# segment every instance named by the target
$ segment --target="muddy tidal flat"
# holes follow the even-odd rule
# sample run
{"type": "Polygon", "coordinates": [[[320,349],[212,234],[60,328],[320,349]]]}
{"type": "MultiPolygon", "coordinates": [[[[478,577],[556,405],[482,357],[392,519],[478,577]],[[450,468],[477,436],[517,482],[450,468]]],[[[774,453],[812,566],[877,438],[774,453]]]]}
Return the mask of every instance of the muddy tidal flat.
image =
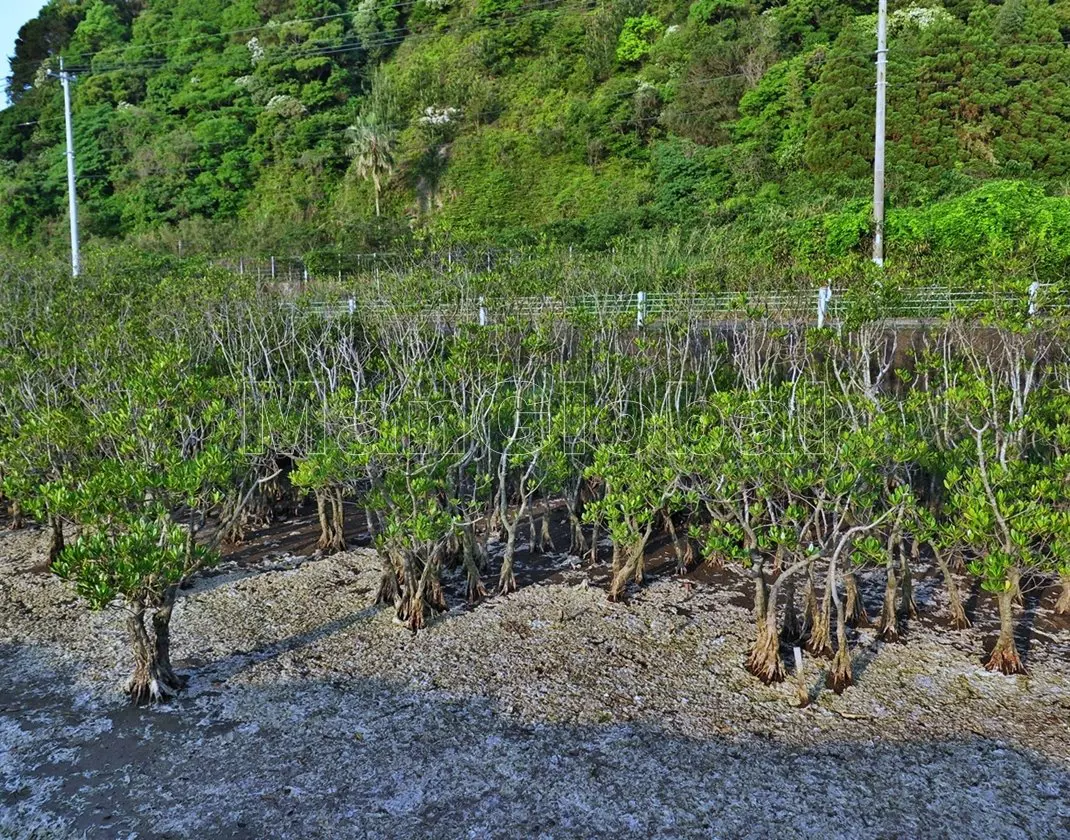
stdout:
{"type": "MultiPolygon", "coordinates": [[[[920,577],[916,592],[923,616],[909,624],[903,644],[880,644],[869,629],[853,633],[855,685],[839,696],[822,689],[827,661],[807,657],[804,672],[812,702],[798,709],[794,682],[765,687],[742,667],[753,634],[747,580],[722,572],[715,582],[656,575],[626,603],[608,604],[598,572],[563,554],[548,557],[519,591],[469,608],[454,595],[451,610],[415,636],[395,622],[391,610],[370,606],[380,572],[375,553],[363,548],[327,558],[268,552],[229,561],[182,593],[173,619],[173,658],[192,682],[174,703],[131,709],[120,692],[130,664],[121,611],[88,614],[67,584],[39,570],[44,544],[40,531],[0,531],[0,838],[860,838],[1070,838],[1070,629],[1051,614],[1051,592],[1026,604],[1020,645],[1030,674],[1014,678],[986,672],[980,663],[995,634],[994,613],[982,594],[971,602],[975,627],[964,632],[947,629],[937,577],[920,577]]],[[[880,576],[861,576],[871,615],[883,589],[880,576]]]]}

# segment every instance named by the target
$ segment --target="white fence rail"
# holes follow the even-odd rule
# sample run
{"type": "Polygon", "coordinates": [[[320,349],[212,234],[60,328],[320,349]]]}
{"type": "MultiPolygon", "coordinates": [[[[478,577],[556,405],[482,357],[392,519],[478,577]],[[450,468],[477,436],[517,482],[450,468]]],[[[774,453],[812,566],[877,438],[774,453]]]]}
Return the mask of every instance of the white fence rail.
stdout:
{"type": "MultiPolygon", "coordinates": [[[[696,318],[708,321],[734,321],[765,317],[787,321],[815,321],[819,327],[846,318],[860,303],[826,286],[816,291],[786,291],[739,293],[642,292],[631,294],[589,294],[567,299],[548,297],[524,297],[494,302],[481,297],[471,302],[460,301],[448,304],[404,306],[391,301],[342,298],[314,303],[311,308],[323,317],[340,317],[362,312],[378,315],[490,325],[514,317],[536,317],[552,314],[586,316],[602,320],[634,319],[635,326],[640,328],[663,319],[696,318]]],[[[1006,292],[954,291],[938,287],[915,288],[874,304],[875,319],[889,321],[924,322],[991,308],[1031,315],[1070,308],[1070,292],[1034,283],[1025,295],[1006,292]]]]}

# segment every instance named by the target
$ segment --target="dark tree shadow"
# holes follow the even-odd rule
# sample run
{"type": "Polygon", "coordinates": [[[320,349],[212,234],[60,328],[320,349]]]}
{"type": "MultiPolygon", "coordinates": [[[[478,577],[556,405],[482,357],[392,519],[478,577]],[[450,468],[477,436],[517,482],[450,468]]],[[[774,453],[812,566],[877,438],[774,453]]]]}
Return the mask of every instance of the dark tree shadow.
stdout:
{"type": "MultiPolygon", "coordinates": [[[[1003,741],[979,737],[880,739],[865,722],[845,720],[840,735],[828,734],[806,743],[772,730],[755,735],[691,737],[676,732],[670,722],[580,724],[520,721],[480,695],[448,696],[362,676],[340,681],[304,680],[232,687],[225,696],[203,692],[161,711],[76,703],[73,674],[60,671],[35,647],[0,646],[0,742],[8,775],[0,795],[0,826],[16,835],[40,818],[65,821],[60,836],[182,838],[530,837],[641,838],[775,837],[800,835],[838,837],[852,824],[869,836],[1062,837],[1070,827],[1064,803],[1070,772],[1065,763],[1003,741]]],[[[290,645],[336,629],[334,622],[290,645]]]]}

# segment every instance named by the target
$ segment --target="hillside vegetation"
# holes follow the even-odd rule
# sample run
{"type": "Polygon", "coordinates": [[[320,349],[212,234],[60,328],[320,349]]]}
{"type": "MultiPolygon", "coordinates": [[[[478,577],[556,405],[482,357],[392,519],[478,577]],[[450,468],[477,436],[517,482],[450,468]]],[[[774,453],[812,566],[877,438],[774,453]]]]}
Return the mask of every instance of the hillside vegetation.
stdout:
{"type": "MultiPolygon", "coordinates": [[[[874,108],[875,4],[830,0],[660,2],[521,0],[53,0],[20,32],[8,85],[13,105],[0,113],[0,238],[11,245],[34,247],[64,236],[66,204],[61,90],[47,74],[61,56],[78,74],[74,94],[80,198],[87,237],[103,241],[121,239],[207,252],[303,253],[322,248],[369,251],[463,242],[512,247],[547,242],[593,250],[642,238],[703,255],[714,284],[851,279],[867,270],[874,108]]],[[[1004,278],[1058,281],[1070,263],[1070,52],[1070,2],[948,0],[942,5],[891,4],[888,102],[889,269],[898,279],[958,283],[1004,278]]]]}

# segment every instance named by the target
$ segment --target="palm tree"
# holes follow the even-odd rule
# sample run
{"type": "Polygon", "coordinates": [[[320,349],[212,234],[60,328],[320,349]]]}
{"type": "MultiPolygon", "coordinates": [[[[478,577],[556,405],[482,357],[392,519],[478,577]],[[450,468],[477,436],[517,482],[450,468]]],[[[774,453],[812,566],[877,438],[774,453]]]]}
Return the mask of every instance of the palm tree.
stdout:
{"type": "Polygon", "coordinates": [[[391,127],[381,122],[376,113],[369,113],[358,118],[355,124],[346,129],[346,135],[349,142],[346,151],[355,163],[358,175],[362,178],[372,180],[375,192],[375,215],[380,216],[380,196],[383,180],[389,178],[394,169],[393,151],[397,135],[391,127]]]}

